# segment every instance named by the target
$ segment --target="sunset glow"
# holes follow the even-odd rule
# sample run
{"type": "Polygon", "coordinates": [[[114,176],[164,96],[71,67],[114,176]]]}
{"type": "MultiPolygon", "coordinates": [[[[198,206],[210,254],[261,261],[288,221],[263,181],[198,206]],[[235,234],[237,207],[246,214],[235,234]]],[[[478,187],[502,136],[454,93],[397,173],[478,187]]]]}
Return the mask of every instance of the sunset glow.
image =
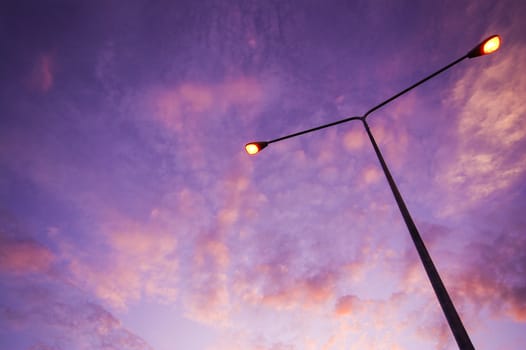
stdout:
{"type": "Polygon", "coordinates": [[[361,116],[376,105],[453,61],[455,66],[368,115],[367,122],[475,347],[483,350],[522,349],[526,343],[526,185],[526,2],[522,1],[381,1],[257,1],[253,0],[157,1],[7,1],[0,12],[2,46],[0,90],[0,350],[361,350],[365,349],[446,350],[458,348],[417,254],[360,117],[306,134],[300,132],[352,116],[361,116]],[[495,32],[498,37],[480,45],[495,32]]]}

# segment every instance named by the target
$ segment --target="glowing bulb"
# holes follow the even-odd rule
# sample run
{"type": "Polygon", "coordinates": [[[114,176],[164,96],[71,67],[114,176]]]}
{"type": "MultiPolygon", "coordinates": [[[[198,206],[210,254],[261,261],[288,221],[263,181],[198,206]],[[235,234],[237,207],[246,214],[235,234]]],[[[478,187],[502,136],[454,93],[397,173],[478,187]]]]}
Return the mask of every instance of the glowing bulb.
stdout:
{"type": "Polygon", "coordinates": [[[483,48],[482,50],[483,54],[489,54],[494,52],[499,49],[500,45],[500,41],[501,41],[499,36],[494,36],[484,43],[483,48]]]}
{"type": "Polygon", "coordinates": [[[245,147],[246,151],[249,155],[253,155],[259,152],[263,149],[268,145],[268,142],[264,141],[260,141],[256,142],[251,142],[246,144],[245,147]]]}
{"type": "Polygon", "coordinates": [[[248,154],[252,155],[257,153],[261,150],[260,149],[257,144],[252,143],[250,143],[246,145],[245,148],[248,154]]]}
{"type": "Polygon", "coordinates": [[[496,51],[500,48],[501,44],[501,37],[498,35],[492,35],[484,40],[470,51],[468,52],[467,57],[472,58],[478,57],[484,55],[490,54],[496,51]]]}

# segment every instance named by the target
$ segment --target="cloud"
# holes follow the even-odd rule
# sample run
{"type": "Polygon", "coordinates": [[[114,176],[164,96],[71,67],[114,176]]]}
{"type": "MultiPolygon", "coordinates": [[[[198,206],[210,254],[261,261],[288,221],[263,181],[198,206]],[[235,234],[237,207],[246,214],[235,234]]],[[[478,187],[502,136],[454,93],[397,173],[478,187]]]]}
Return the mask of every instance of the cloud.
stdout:
{"type": "MultiPolygon", "coordinates": [[[[122,326],[119,320],[96,301],[89,293],[85,293],[69,280],[64,267],[60,250],[51,249],[32,239],[26,231],[21,230],[13,217],[2,211],[0,215],[0,260],[1,272],[0,287],[2,291],[0,302],[0,323],[2,330],[10,335],[4,344],[10,344],[11,336],[24,338],[28,350],[54,350],[71,349],[86,350],[94,348],[140,350],[152,350],[145,341],[122,326]]],[[[57,238],[60,234],[57,228],[52,228],[50,237],[57,238]]]]}
{"type": "Polygon", "coordinates": [[[0,312],[5,323],[4,327],[11,329],[32,342],[27,350],[37,350],[52,349],[56,350],[69,349],[87,350],[95,348],[141,350],[151,350],[150,346],[142,339],[122,326],[119,320],[98,304],[86,301],[86,296],[81,294],[70,286],[50,279],[46,280],[39,279],[29,284],[12,281],[0,305],[0,312]]]}
{"type": "Polygon", "coordinates": [[[343,142],[344,146],[348,151],[353,153],[358,151],[364,147],[364,145],[368,145],[367,136],[362,128],[357,127],[353,128],[343,136],[343,142]]]}
{"type": "Polygon", "coordinates": [[[455,85],[452,96],[446,103],[459,106],[460,110],[456,133],[458,143],[452,159],[436,177],[436,181],[454,197],[463,196],[455,202],[462,202],[468,207],[494,193],[508,189],[526,170],[526,155],[520,151],[526,144],[526,122],[523,117],[526,113],[526,104],[522,96],[526,95],[526,83],[516,72],[525,70],[526,48],[518,45],[511,45],[489,57],[488,61],[470,67],[465,74],[455,85]]]}
{"type": "Polygon", "coordinates": [[[263,272],[261,296],[260,302],[278,309],[285,309],[298,307],[303,308],[309,308],[319,306],[330,300],[334,294],[334,289],[336,280],[334,274],[327,272],[320,272],[310,276],[300,277],[296,277],[276,276],[276,273],[271,272],[275,276],[268,276],[268,272],[263,272]]]}
{"type": "MultiPolygon", "coordinates": [[[[256,117],[262,110],[270,97],[268,91],[269,83],[254,77],[246,76],[227,77],[223,81],[214,83],[202,83],[190,81],[185,81],[173,86],[162,86],[149,89],[145,93],[147,100],[144,107],[145,115],[156,123],[155,128],[163,131],[167,136],[167,141],[177,165],[177,173],[183,172],[187,178],[194,178],[196,186],[218,182],[214,174],[229,172],[223,159],[231,159],[236,150],[238,154],[243,150],[244,138],[238,131],[240,127],[249,127],[256,117]]],[[[148,136],[154,143],[158,143],[158,134],[148,136]]]]}
{"type": "MultiPolygon", "coordinates": [[[[215,217],[209,226],[204,226],[201,231],[193,229],[192,253],[185,271],[190,284],[184,302],[186,308],[187,316],[204,323],[219,325],[227,322],[231,311],[232,290],[229,286],[232,282],[230,274],[238,259],[232,256],[239,248],[236,243],[242,243],[248,230],[240,225],[243,220],[247,226],[257,212],[257,208],[261,203],[258,193],[250,185],[250,181],[245,172],[239,172],[240,164],[247,160],[233,160],[234,166],[216,184],[217,188],[211,190],[215,195],[219,208],[215,213],[215,217]]],[[[252,167],[248,166],[245,170],[250,173],[252,167]]],[[[183,220],[192,220],[188,217],[182,217],[183,220]]]]}
{"type": "Polygon", "coordinates": [[[309,271],[308,267],[304,265],[304,272],[295,269],[302,264],[306,262],[299,251],[296,257],[293,252],[297,245],[285,239],[268,238],[264,247],[256,244],[258,235],[246,241],[245,246],[250,243],[250,247],[246,246],[246,261],[240,261],[238,269],[231,282],[233,293],[245,303],[256,305],[264,305],[273,309],[310,308],[326,303],[334,292],[336,277],[336,273],[329,270],[318,269],[309,271]],[[256,251],[249,251],[255,247],[256,251]]]}
{"type": "Polygon", "coordinates": [[[86,247],[79,255],[79,247],[75,245],[63,245],[62,259],[68,263],[69,272],[74,283],[81,287],[92,291],[98,297],[112,306],[122,309],[127,308],[129,304],[138,301],[144,297],[161,302],[172,302],[176,300],[179,263],[176,253],[177,241],[174,235],[153,224],[148,226],[119,219],[119,221],[103,226],[100,233],[96,235],[99,241],[105,245],[102,249],[95,247],[86,247]]]}
{"type": "Polygon", "coordinates": [[[22,275],[27,274],[45,274],[49,272],[56,259],[55,255],[46,247],[31,239],[8,237],[0,228],[0,272],[5,273],[22,275]]]}
{"type": "Polygon", "coordinates": [[[264,97],[261,84],[253,78],[238,78],[221,83],[208,85],[189,82],[183,83],[175,87],[152,92],[152,101],[156,118],[166,127],[179,133],[188,133],[192,135],[197,132],[199,128],[205,127],[204,123],[209,123],[228,112],[232,108],[240,108],[238,115],[250,119],[254,114],[254,108],[258,108],[264,97]]]}
{"type": "Polygon", "coordinates": [[[363,172],[363,178],[366,184],[370,184],[375,183],[382,179],[383,175],[381,171],[376,164],[375,166],[370,166],[364,169],[363,172]]]}
{"type": "Polygon", "coordinates": [[[54,81],[54,60],[52,54],[45,53],[38,56],[35,61],[33,67],[29,80],[29,86],[33,89],[43,93],[48,92],[52,88],[54,81]]]}
{"type": "Polygon", "coordinates": [[[353,314],[355,310],[358,306],[359,300],[356,296],[350,295],[346,295],[344,296],[343,296],[338,299],[334,310],[335,314],[341,316],[346,315],[353,314]]]}
{"type": "Polygon", "coordinates": [[[187,316],[195,320],[205,323],[209,323],[218,325],[227,322],[230,304],[230,295],[228,285],[228,278],[227,271],[230,261],[229,250],[221,237],[214,234],[208,234],[200,237],[196,243],[190,282],[190,287],[186,290],[187,294],[187,300],[185,304],[187,309],[187,316]]]}
{"type": "Polygon", "coordinates": [[[526,240],[523,235],[523,229],[495,235],[489,239],[481,239],[467,247],[466,250],[472,252],[467,260],[467,268],[456,276],[457,283],[455,292],[466,302],[477,304],[479,308],[486,307],[494,317],[501,317],[508,316],[518,322],[526,322],[526,282],[519,276],[524,276],[526,272],[526,240]]]}

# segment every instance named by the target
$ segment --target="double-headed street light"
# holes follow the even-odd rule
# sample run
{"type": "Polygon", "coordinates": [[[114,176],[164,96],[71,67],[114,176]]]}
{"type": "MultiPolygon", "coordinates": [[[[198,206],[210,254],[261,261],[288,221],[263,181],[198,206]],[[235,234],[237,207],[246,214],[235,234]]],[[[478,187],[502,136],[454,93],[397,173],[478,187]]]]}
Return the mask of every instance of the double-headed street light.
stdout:
{"type": "Polygon", "coordinates": [[[453,334],[460,350],[474,349],[473,345],[432,260],[413,220],[398,189],[376,142],[373,136],[366,119],[370,114],[425,82],[457,64],[467,58],[473,58],[492,53],[499,49],[501,42],[501,38],[497,35],[493,35],[483,41],[463,56],[454,61],[400,92],[373,107],[362,116],[358,116],[350,117],[316,127],[291,134],[267,141],[263,141],[251,142],[245,145],[246,152],[252,155],[257,153],[272,143],[277,142],[354,120],[361,120],[364,126],[400,210],[427,274],[453,334]]]}

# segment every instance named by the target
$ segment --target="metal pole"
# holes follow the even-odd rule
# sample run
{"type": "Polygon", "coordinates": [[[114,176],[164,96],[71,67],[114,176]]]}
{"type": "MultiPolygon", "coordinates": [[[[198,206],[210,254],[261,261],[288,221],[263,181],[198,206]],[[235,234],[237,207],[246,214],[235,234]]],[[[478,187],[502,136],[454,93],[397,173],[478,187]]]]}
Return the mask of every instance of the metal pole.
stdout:
{"type": "Polygon", "coordinates": [[[363,123],[385,175],[408,229],[426,272],[444,313],[448,323],[460,350],[474,350],[474,347],[469,337],[449,295],[429,254],[414,222],[387,166],[377,144],[365,119],[366,118],[362,118],[363,123]]]}

